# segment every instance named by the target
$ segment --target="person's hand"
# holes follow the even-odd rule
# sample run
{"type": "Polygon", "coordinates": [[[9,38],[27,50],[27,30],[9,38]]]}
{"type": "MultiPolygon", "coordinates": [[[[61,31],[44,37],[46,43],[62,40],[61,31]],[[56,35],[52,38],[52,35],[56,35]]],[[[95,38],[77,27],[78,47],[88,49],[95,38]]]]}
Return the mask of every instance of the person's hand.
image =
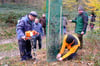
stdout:
{"type": "Polygon", "coordinates": [[[84,33],[82,30],[81,34],[83,35],[84,33]]]}
{"type": "Polygon", "coordinates": [[[72,22],[72,20],[67,20],[70,22],[72,22]]]}
{"type": "Polygon", "coordinates": [[[63,59],[61,57],[57,60],[62,61],[63,59]]]}
{"type": "Polygon", "coordinates": [[[59,59],[61,56],[60,52],[59,55],[58,53],[56,58],[59,59]]]}
{"type": "Polygon", "coordinates": [[[39,35],[39,32],[37,32],[37,35],[39,35]]]}
{"type": "Polygon", "coordinates": [[[21,36],[23,37],[21,38],[25,40],[26,37],[25,36],[21,36]]]}

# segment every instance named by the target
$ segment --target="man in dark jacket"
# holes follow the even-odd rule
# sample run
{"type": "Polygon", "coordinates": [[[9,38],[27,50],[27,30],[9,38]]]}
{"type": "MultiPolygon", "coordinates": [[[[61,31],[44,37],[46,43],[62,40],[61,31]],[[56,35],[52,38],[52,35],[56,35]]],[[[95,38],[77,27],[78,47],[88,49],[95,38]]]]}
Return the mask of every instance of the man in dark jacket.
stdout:
{"type": "Polygon", "coordinates": [[[43,14],[39,21],[42,25],[44,32],[45,36],[46,34],[46,19],[45,14],[43,14]]]}
{"type": "Polygon", "coordinates": [[[30,59],[32,59],[31,50],[31,44],[29,40],[25,40],[26,36],[25,38],[25,32],[28,31],[33,30],[33,28],[34,24],[33,24],[36,17],[37,17],[37,13],[34,11],[31,12],[27,15],[23,17],[19,20],[17,25],[16,28],[17,37],[18,41],[19,47],[20,52],[21,60],[22,61],[30,59]]]}
{"type": "Polygon", "coordinates": [[[86,30],[88,23],[88,16],[86,12],[84,11],[83,7],[79,7],[78,9],[78,13],[79,13],[77,17],[76,16],[75,20],[69,20],[72,22],[76,23],[75,32],[75,34],[76,32],[81,43],[80,45],[80,49],[82,49],[83,45],[83,36],[86,32],[86,30]]]}

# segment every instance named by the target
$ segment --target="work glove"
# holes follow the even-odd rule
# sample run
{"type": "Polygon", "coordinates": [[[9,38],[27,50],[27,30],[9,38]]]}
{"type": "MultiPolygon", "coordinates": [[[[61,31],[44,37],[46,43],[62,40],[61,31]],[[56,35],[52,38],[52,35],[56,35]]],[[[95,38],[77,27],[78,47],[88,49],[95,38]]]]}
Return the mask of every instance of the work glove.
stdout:
{"type": "Polygon", "coordinates": [[[61,56],[60,52],[59,55],[58,53],[56,58],[59,59],[61,56]]]}
{"type": "Polygon", "coordinates": [[[81,34],[83,35],[84,33],[82,30],[81,34]]]}
{"type": "Polygon", "coordinates": [[[57,60],[62,61],[63,59],[61,57],[57,60]]]}
{"type": "Polygon", "coordinates": [[[67,20],[70,22],[72,22],[72,20],[67,20]]]}

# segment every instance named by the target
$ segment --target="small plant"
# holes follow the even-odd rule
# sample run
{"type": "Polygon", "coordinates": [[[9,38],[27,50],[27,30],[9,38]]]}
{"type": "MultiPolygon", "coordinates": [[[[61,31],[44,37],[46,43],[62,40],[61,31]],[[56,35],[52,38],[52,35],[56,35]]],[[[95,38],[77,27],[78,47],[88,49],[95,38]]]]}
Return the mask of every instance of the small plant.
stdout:
{"type": "Polygon", "coordinates": [[[10,58],[11,57],[7,57],[7,56],[3,59],[7,59],[6,60],[10,58]]]}
{"type": "Polygon", "coordinates": [[[98,61],[95,61],[94,66],[100,66],[100,60],[96,60],[98,61]]]}

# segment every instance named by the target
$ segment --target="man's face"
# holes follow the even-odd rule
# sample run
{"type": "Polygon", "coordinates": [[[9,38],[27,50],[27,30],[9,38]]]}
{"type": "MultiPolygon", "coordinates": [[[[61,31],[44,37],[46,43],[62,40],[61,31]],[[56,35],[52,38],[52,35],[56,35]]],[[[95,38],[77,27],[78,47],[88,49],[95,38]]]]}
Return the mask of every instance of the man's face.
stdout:
{"type": "Polygon", "coordinates": [[[45,14],[43,14],[42,17],[45,17],[45,14]]]}
{"type": "Polygon", "coordinates": [[[31,15],[29,15],[29,19],[32,21],[35,20],[36,17],[35,17],[31,15]]]}
{"type": "Polygon", "coordinates": [[[81,14],[83,13],[83,10],[78,10],[78,13],[81,14]]]}
{"type": "Polygon", "coordinates": [[[40,21],[37,19],[35,19],[35,23],[38,23],[40,21]]]}

